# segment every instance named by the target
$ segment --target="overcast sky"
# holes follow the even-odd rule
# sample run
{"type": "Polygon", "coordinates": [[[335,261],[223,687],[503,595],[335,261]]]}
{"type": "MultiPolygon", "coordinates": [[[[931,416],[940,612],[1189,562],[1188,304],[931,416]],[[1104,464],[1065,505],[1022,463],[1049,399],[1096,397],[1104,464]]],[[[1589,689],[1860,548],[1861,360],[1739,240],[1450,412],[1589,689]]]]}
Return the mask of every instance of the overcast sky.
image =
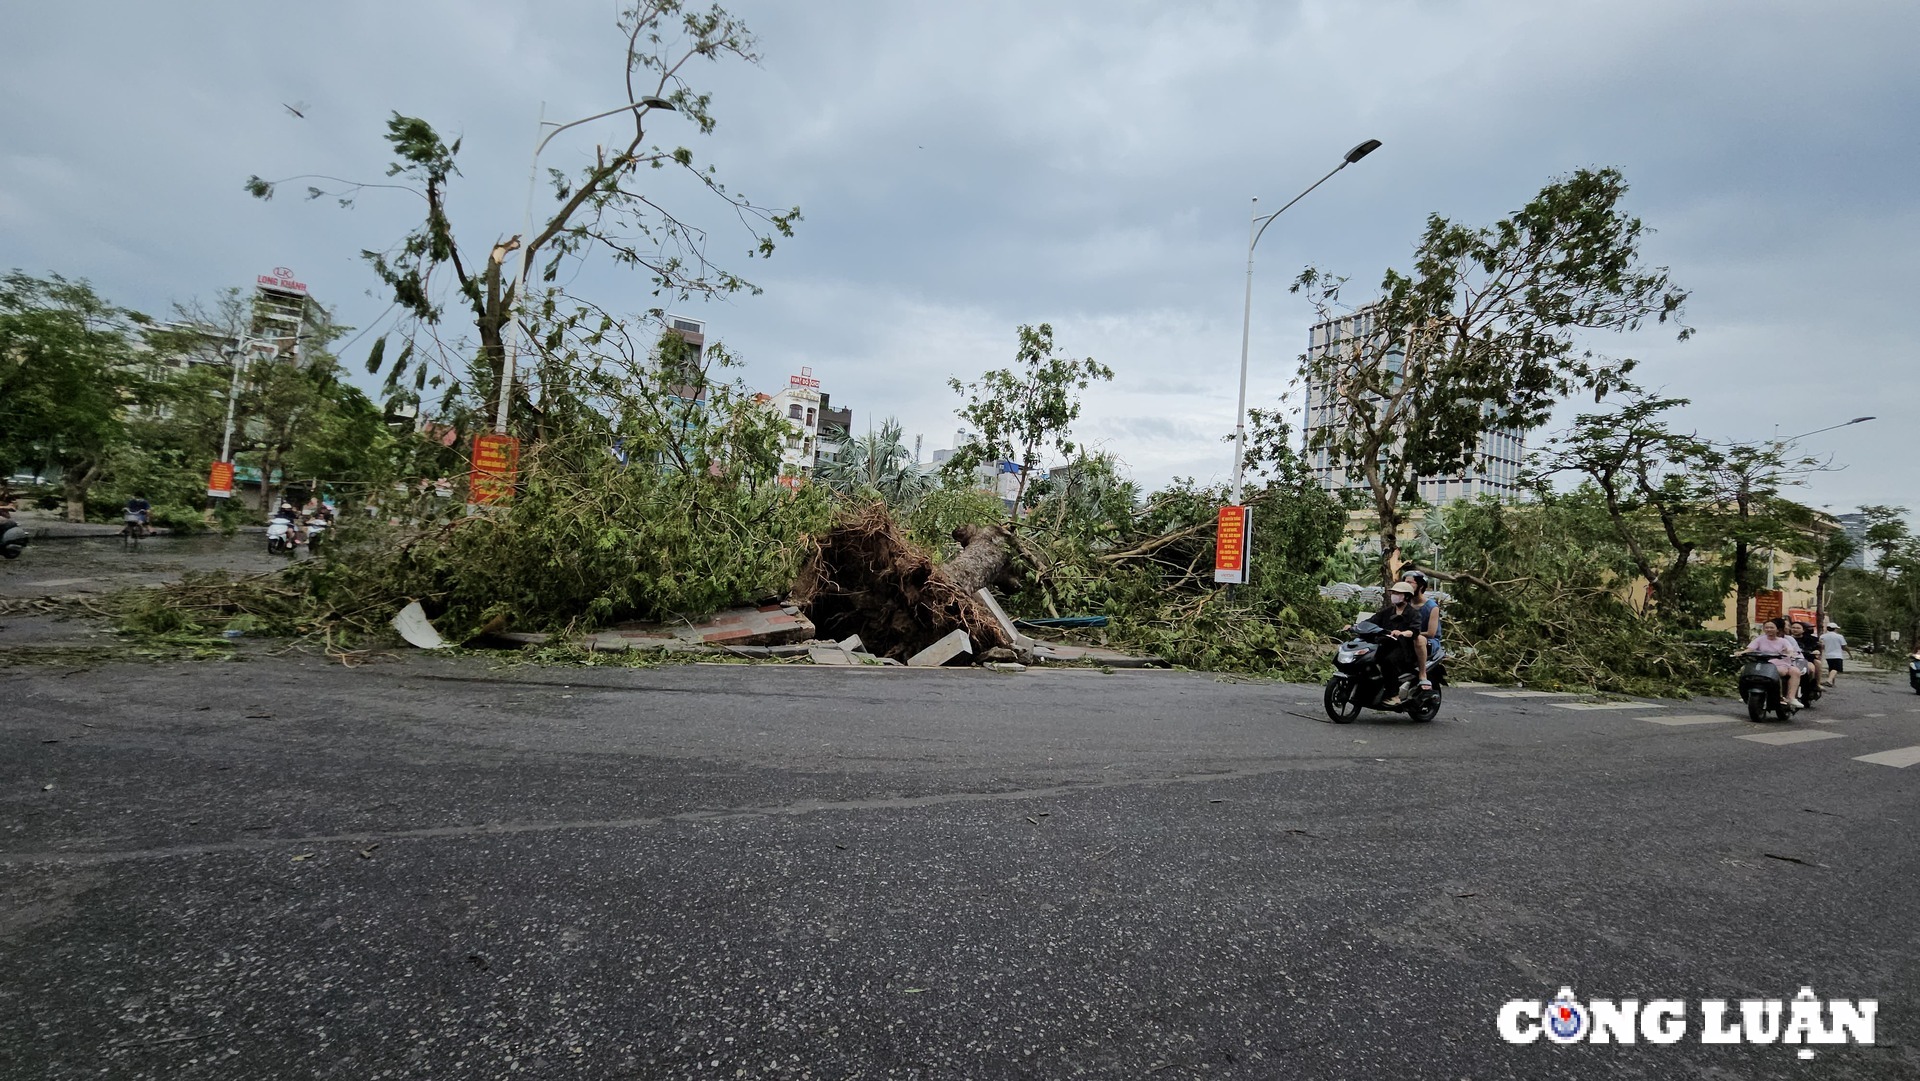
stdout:
{"type": "MultiPolygon", "coordinates": [[[[1845,464],[1802,494],[1813,504],[1912,503],[1914,343],[1920,332],[1919,68],[1920,6],[1909,2],[1463,2],[1353,3],[908,2],[740,0],[731,7],[758,33],[764,63],[696,70],[720,123],[709,138],[660,119],[651,134],[694,147],[732,187],[767,205],[801,205],[806,220],[768,263],[732,259],[766,294],[682,307],[745,359],[747,381],[770,391],[805,364],[861,427],[892,414],[932,450],[952,444],[957,398],[945,384],[1011,362],[1018,323],[1051,322],[1062,351],[1108,363],[1116,379],[1088,394],[1079,433],[1154,486],[1175,475],[1222,479],[1230,469],[1249,197],[1277,208],[1369,137],[1385,145],[1281,217],[1260,243],[1254,287],[1250,404],[1276,403],[1305,344],[1310,311],[1285,283],[1309,262],[1367,283],[1406,261],[1427,214],[1488,224],[1570,169],[1614,165],[1630,182],[1629,209],[1658,231],[1645,250],[1691,292],[1689,343],[1663,332],[1594,343],[1606,352],[1643,358],[1642,381],[1694,400],[1682,423],[1719,440],[1791,435],[1873,413],[1879,420],[1808,438],[1803,447],[1845,464]]],[[[0,265],[86,278],[117,302],[156,313],[287,265],[347,324],[377,326],[388,306],[358,252],[388,246],[419,219],[412,195],[367,192],[352,211],[286,194],[263,204],[241,190],[247,175],[381,178],[387,114],[413,114],[464,140],[450,211],[463,246],[476,251],[519,229],[538,116],[570,121],[624,102],[615,5],[607,0],[400,0],[289,4],[69,0],[12,7],[0,51],[0,265]]],[[[573,289],[615,308],[649,308],[644,280],[599,261],[582,269],[573,289]]],[[[749,247],[722,207],[676,190],[675,209],[713,229],[723,256],[749,247]]],[[[541,165],[576,168],[615,129],[586,125],[556,137],[541,165]]],[[[343,353],[357,371],[371,334],[343,353]]]]}

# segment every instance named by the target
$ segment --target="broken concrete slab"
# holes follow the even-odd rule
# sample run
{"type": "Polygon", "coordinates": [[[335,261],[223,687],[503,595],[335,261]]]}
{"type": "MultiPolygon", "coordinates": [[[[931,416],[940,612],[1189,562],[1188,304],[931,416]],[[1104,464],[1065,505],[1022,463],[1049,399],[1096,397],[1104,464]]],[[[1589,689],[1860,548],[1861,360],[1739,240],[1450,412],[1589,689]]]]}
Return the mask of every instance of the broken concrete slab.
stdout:
{"type": "Polygon", "coordinates": [[[944,665],[964,655],[970,656],[972,652],[971,641],[965,631],[956,629],[908,659],[907,665],[913,667],[935,667],[944,665]]]}
{"type": "Polygon", "coordinates": [[[853,655],[837,646],[816,647],[808,648],[808,656],[814,664],[841,666],[848,666],[860,663],[853,655]]]}
{"type": "Polygon", "coordinates": [[[989,612],[999,624],[1016,650],[1031,651],[1037,642],[1017,630],[1014,622],[999,604],[988,589],[983,588],[978,591],[977,595],[989,612]]]}
{"type": "Polygon", "coordinates": [[[597,641],[606,641],[610,648],[615,637],[629,642],[628,648],[673,648],[678,645],[741,646],[772,646],[806,642],[814,638],[815,628],[812,622],[789,606],[777,604],[721,610],[705,620],[677,624],[643,623],[622,624],[592,636],[597,641]]]}
{"type": "Polygon", "coordinates": [[[393,618],[391,624],[404,640],[418,648],[431,650],[448,648],[450,644],[441,637],[428,619],[422,607],[416,600],[403,607],[393,618]]]}
{"type": "Polygon", "coordinates": [[[839,647],[849,653],[865,652],[864,644],[859,634],[855,634],[837,643],[839,647]]]}

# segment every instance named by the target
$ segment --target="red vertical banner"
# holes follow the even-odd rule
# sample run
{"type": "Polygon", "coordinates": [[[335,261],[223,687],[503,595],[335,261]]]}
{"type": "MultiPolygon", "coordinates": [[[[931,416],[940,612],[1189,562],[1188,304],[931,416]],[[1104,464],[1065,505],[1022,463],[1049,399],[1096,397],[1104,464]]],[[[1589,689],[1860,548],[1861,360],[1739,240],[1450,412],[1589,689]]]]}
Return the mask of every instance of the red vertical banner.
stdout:
{"type": "Polygon", "coordinates": [[[1764,622],[1781,617],[1784,612],[1784,590],[1760,590],[1755,593],[1755,618],[1757,622],[1764,622]]]}
{"type": "Polygon", "coordinates": [[[472,451],[469,501],[475,504],[500,504],[510,501],[516,484],[520,444],[518,438],[505,434],[487,433],[475,437],[472,451]]]}
{"type": "Polygon", "coordinates": [[[1216,583],[1243,584],[1248,580],[1250,549],[1250,511],[1248,507],[1231,505],[1220,508],[1216,537],[1216,562],[1214,577],[1216,583]]]}
{"type": "Polygon", "coordinates": [[[223,461],[215,461],[211,466],[207,491],[208,497],[224,499],[232,496],[234,484],[234,463],[223,461]]]}

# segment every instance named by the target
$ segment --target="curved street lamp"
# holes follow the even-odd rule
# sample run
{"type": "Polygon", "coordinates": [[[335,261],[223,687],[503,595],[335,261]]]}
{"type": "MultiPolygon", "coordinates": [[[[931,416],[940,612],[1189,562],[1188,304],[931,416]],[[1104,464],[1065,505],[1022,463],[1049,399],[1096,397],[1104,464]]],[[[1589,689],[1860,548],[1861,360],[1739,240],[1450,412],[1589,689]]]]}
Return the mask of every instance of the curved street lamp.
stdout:
{"type": "Polygon", "coordinates": [[[1248,250],[1241,354],[1232,479],[1232,503],[1238,505],[1242,503],[1243,489],[1246,398],[1249,346],[1251,300],[1254,249],[1265,230],[1277,217],[1344,168],[1360,160],[1381,146],[1381,140],[1369,139],[1348,151],[1337,166],[1279,209],[1264,216],[1258,214],[1258,198],[1253,199],[1254,215],[1251,220],[1248,250]]]}
{"type": "Polygon", "coordinates": [[[509,400],[516,373],[520,317],[524,310],[524,288],[532,252],[527,248],[532,228],[533,203],[537,184],[539,155],[554,136],[569,128],[625,112],[643,109],[677,111],[677,107],[665,98],[649,95],[634,102],[564,124],[554,125],[541,119],[539,127],[553,127],[538,141],[530,162],[528,195],[522,233],[519,238],[522,250],[511,293],[513,303],[503,338],[504,351],[501,384],[498,398],[494,432],[501,435],[506,432],[509,400]]]}

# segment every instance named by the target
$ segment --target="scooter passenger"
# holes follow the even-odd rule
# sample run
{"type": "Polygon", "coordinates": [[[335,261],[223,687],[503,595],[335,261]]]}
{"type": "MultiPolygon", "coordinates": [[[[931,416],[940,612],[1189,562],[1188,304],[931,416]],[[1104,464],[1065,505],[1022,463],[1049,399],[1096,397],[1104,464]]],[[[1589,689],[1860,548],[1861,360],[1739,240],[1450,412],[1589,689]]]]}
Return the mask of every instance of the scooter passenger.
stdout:
{"type": "Polygon", "coordinates": [[[1793,709],[1803,708],[1798,696],[1802,656],[1798,643],[1783,634],[1783,621],[1776,619],[1763,624],[1763,633],[1747,646],[1747,651],[1768,657],[1775,669],[1784,678],[1786,687],[1786,704],[1793,709]]]}

